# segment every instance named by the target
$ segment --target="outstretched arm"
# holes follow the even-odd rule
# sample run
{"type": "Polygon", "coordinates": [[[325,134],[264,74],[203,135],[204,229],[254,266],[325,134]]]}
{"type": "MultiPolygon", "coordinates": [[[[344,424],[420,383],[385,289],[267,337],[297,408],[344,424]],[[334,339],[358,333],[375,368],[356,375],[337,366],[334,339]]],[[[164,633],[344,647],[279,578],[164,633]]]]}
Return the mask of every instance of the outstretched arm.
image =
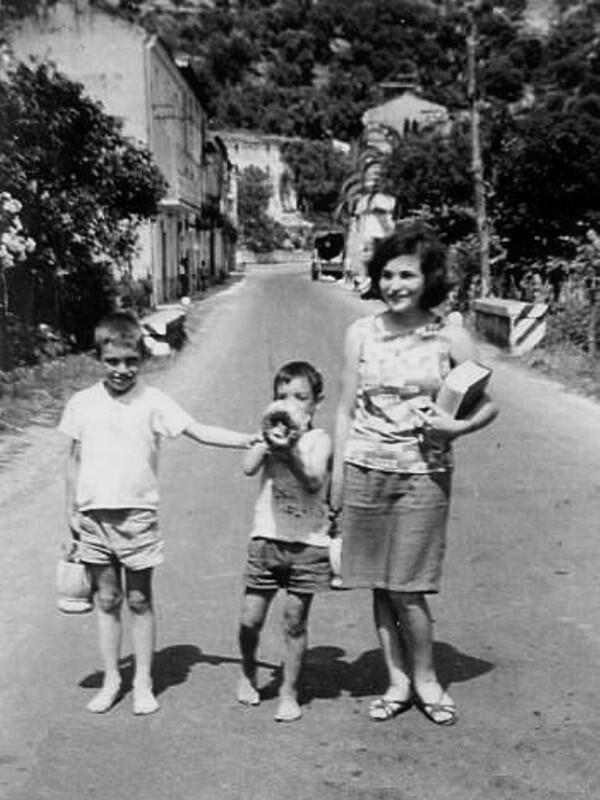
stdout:
{"type": "Polygon", "coordinates": [[[257,473],[263,464],[269,451],[269,447],[265,441],[261,440],[253,444],[248,451],[244,458],[244,472],[247,476],[251,476],[257,473]]]}
{"type": "Polygon", "coordinates": [[[194,420],[183,430],[183,434],[192,439],[202,444],[228,448],[244,449],[249,447],[257,440],[257,435],[238,432],[223,427],[206,425],[200,423],[194,420]]]}

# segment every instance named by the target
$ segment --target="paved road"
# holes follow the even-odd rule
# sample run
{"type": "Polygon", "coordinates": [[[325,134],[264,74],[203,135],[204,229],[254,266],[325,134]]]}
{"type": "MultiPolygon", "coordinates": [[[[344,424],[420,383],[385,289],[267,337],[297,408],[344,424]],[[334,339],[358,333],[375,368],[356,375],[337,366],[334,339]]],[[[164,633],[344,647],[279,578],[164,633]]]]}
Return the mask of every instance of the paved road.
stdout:
{"type": "MultiPolygon", "coordinates": [[[[265,700],[258,709],[243,709],[232,700],[239,664],[235,637],[242,564],[256,480],[242,477],[238,453],[198,447],[187,440],[167,444],[163,456],[163,526],[168,543],[167,560],[156,578],[159,626],[156,680],[163,709],[151,718],[133,717],[130,694],[106,716],[90,716],[83,708],[100,679],[93,617],[67,618],[54,610],[53,575],[62,522],[61,442],[52,438],[43,451],[29,450],[30,470],[4,500],[2,519],[3,579],[0,583],[0,700],[4,724],[0,733],[0,797],[10,800],[65,800],[101,797],[116,800],[310,800],[593,800],[599,796],[597,695],[600,653],[600,535],[600,408],[488,352],[495,363],[494,390],[503,412],[494,426],[459,443],[449,547],[443,592],[434,602],[439,670],[460,707],[461,723],[453,729],[436,728],[414,710],[389,723],[373,724],[366,716],[368,701],[385,686],[366,592],[329,593],[315,600],[305,678],[305,715],[300,722],[285,727],[272,721],[276,675],[281,653],[277,603],[264,634],[260,653],[265,700]]],[[[330,427],[336,398],[343,330],[367,305],[334,284],[312,283],[298,267],[254,270],[243,282],[194,307],[192,341],[167,372],[151,376],[203,421],[252,429],[269,396],[272,372],[282,361],[300,356],[315,361],[326,375],[326,395],[320,422],[330,427]]],[[[128,640],[122,670],[131,675],[128,640]]]]}

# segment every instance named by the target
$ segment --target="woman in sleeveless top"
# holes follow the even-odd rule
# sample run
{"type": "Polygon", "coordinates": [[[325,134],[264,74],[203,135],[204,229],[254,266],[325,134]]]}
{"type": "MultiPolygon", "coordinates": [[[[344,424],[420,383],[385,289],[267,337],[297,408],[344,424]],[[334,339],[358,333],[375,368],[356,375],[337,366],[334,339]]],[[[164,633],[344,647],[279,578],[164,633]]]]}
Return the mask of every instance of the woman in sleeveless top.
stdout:
{"type": "Polygon", "coordinates": [[[431,311],[445,299],[448,290],[445,251],[421,223],[412,223],[378,243],[370,262],[371,296],[379,297],[387,307],[382,313],[357,320],[347,331],[342,389],[338,410],[331,501],[334,510],[341,510],[343,585],[349,588],[364,587],[372,588],[375,624],[389,676],[389,686],[384,695],[373,702],[368,712],[373,720],[387,720],[416,704],[433,723],[447,725],[457,721],[456,705],[438,681],[433,662],[433,629],[426,594],[438,592],[444,551],[452,471],[451,440],[488,425],[498,412],[487,396],[466,419],[453,419],[433,404],[441,382],[453,365],[477,357],[473,342],[460,324],[447,325],[431,311]]]}

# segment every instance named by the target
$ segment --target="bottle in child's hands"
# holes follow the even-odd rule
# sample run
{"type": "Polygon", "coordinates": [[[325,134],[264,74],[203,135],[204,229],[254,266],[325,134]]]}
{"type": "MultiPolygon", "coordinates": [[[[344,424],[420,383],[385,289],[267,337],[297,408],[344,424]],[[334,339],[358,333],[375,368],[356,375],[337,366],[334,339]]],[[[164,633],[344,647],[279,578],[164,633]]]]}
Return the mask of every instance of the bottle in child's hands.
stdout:
{"type": "Polygon", "coordinates": [[[277,400],[268,406],[263,415],[262,426],[263,436],[269,445],[276,448],[283,448],[292,447],[307,426],[308,421],[295,405],[283,400],[277,400]]]}

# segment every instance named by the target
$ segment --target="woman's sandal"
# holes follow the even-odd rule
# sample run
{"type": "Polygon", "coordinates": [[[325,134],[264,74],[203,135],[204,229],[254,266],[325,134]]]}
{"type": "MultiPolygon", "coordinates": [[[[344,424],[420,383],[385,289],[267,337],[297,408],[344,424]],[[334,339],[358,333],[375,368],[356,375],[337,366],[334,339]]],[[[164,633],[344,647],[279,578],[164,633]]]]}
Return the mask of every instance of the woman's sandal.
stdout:
{"type": "Polygon", "coordinates": [[[380,697],[371,702],[369,709],[369,718],[375,721],[386,721],[391,719],[408,710],[413,704],[413,699],[401,700],[388,699],[384,697],[380,697]]]}
{"type": "MultiPolygon", "coordinates": [[[[443,703],[439,701],[434,703],[426,703],[417,695],[415,701],[417,706],[428,719],[436,725],[449,726],[453,725],[457,722],[458,714],[456,706],[452,703],[443,703]]],[[[440,701],[445,693],[442,691],[440,697],[440,701]]]]}

